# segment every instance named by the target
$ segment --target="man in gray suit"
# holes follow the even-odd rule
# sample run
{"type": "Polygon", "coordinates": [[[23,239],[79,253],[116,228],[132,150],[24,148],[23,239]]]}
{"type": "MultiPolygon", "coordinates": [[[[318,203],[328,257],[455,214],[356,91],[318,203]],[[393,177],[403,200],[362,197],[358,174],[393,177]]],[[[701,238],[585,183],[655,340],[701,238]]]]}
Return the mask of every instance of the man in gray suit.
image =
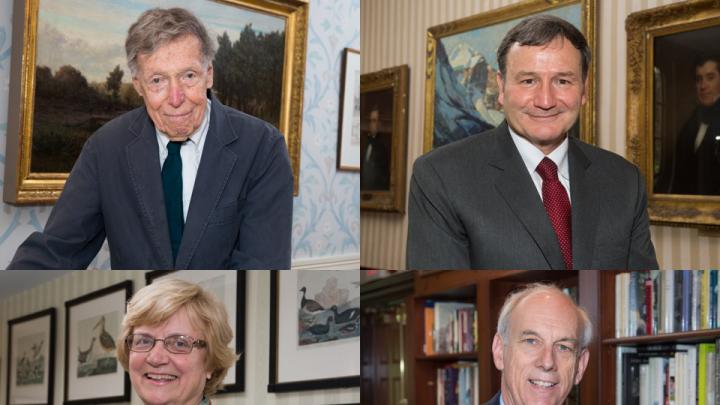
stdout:
{"type": "Polygon", "coordinates": [[[33,233],[18,249],[9,267],[23,269],[42,268],[78,269],[87,267],[107,236],[113,268],[136,269],[286,269],[290,267],[293,177],[283,137],[269,124],[223,105],[209,93],[213,83],[213,45],[204,26],[188,11],[176,8],[148,10],[130,27],[126,43],[127,58],[135,89],[143,98],[145,106],[126,113],[103,126],[86,143],[66,183],[64,190],[43,231],[33,233]]]}
{"type": "Polygon", "coordinates": [[[585,103],[590,50],[581,32],[564,20],[549,16],[534,16],[523,21],[508,32],[498,49],[498,70],[499,102],[504,106],[506,121],[494,129],[436,149],[415,161],[410,189],[407,264],[408,269],[482,269],[486,268],[555,269],[654,269],[658,266],[650,237],[645,185],[638,169],[619,156],[587,144],[567,135],[577,120],[581,105],[585,103]]]}
{"type": "Polygon", "coordinates": [[[533,284],[508,296],[500,312],[496,333],[492,345],[493,360],[497,369],[502,371],[501,390],[487,405],[564,404],[573,386],[580,383],[589,359],[588,347],[592,339],[593,329],[592,324],[585,310],[577,306],[571,298],[553,285],[543,284],[533,284]]]}

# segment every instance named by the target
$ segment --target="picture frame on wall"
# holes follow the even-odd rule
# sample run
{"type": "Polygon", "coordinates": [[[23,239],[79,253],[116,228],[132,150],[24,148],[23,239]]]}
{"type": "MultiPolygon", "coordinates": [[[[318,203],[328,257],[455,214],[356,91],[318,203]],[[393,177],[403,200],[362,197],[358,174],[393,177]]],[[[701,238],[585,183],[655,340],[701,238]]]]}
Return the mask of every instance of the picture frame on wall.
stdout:
{"type": "MultiPolygon", "coordinates": [[[[71,170],[87,138],[109,120],[144,104],[134,89],[123,46],[128,28],[145,9],[110,0],[102,0],[84,3],[80,7],[74,0],[22,0],[14,2],[12,46],[4,192],[4,201],[13,204],[55,203],[60,194],[71,170]]],[[[298,187],[309,4],[298,0],[231,0],[227,1],[195,0],[175,0],[163,5],[184,7],[194,13],[206,26],[217,50],[213,63],[213,97],[219,102],[262,119],[277,127],[285,137],[294,175],[294,189],[297,196],[298,187]]]]}
{"type": "Polygon", "coordinates": [[[544,14],[554,15],[572,23],[584,33],[593,56],[588,72],[587,103],[582,107],[579,121],[571,131],[571,136],[575,136],[590,144],[595,143],[595,81],[596,61],[595,18],[596,0],[560,0],[556,1],[526,0],[508,6],[429,28],[427,32],[423,152],[427,153],[435,148],[497,127],[505,118],[502,107],[498,101],[499,90],[495,76],[499,70],[496,53],[501,41],[507,32],[521,21],[531,15],[544,14]]]}
{"type": "Polygon", "coordinates": [[[360,386],[360,277],[357,271],[318,271],[299,270],[295,271],[271,271],[270,308],[270,351],[268,392],[284,392],[353,387],[360,386]]]}
{"type": "Polygon", "coordinates": [[[133,281],[127,280],[65,302],[65,342],[64,405],[122,402],[130,400],[130,378],[118,360],[115,352],[117,344],[123,344],[116,341],[121,331],[121,324],[126,311],[126,304],[133,294],[133,281]]]}
{"type": "Polygon", "coordinates": [[[339,170],[360,171],[360,165],[360,51],[355,49],[345,48],[343,55],[343,66],[341,78],[339,131],[337,167],[339,170]]]}
{"type": "Polygon", "coordinates": [[[223,382],[223,386],[219,393],[244,392],[245,388],[245,348],[246,292],[246,272],[240,271],[207,270],[189,271],[169,271],[159,270],[147,272],[145,276],[148,285],[157,279],[169,277],[196,283],[206,290],[214,294],[225,306],[231,328],[233,332],[233,339],[230,344],[235,348],[235,353],[240,356],[234,367],[229,370],[223,382]]]}
{"type": "Polygon", "coordinates": [[[703,0],[673,4],[630,14],[626,22],[628,42],[627,135],[627,155],[640,169],[644,176],[648,194],[648,211],[651,224],[697,227],[715,231],[720,230],[720,89],[711,84],[711,78],[720,75],[720,12],[717,1],[703,0]]]}
{"type": "Polygon", "coordinates": [[[360,113],[361,205],[361,210],[371,210],[404,213],[406,198],[406,173],[409,67],[403,65],[370,73],[362,74],[360,80],[360,113]]]}
{"type": "Polygon", "coordinates": [[[54,395],[56,324],[56,308],[51,308],[17,318],[8,321],[8,334],[6,404],[10,405],[31,404],[52,404],[54,395]]]}

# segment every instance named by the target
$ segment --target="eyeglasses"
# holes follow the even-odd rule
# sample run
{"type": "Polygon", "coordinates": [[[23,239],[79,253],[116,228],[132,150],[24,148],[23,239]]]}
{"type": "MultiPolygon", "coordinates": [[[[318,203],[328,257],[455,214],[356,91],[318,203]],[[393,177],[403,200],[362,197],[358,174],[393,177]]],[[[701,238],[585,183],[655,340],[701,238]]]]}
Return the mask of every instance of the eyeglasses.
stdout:
{"type": "Polygon", "coordinates": [[[131,334],[126,337],[125,342],[129,350],[136,352],[148,352],[152,350],[158,340],[159,341],[163,342],[165,349],[171,353],[180,354],[189,354],[193,349],[195,347],[205,348],[208,344],[203,340],[195,339],[191,337],[182,335],[174,335],[168,336],[163,339],[157,339],[151,336],[144,334],[131,334]]]}

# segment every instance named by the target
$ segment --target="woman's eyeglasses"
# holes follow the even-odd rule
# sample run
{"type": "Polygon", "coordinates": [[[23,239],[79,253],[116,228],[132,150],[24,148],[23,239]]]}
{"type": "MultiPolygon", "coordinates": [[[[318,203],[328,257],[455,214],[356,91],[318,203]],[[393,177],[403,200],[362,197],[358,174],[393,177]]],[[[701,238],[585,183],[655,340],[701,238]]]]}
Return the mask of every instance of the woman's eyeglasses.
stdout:
{"type": "Polygon", "coordinates": [[[159,341],[163,342],[164,346],[170,353],[181,354],[190,354],[194,347],[206,348],[207,344],[204,340],[195,339],[191,337],[182,335],[174,335],[168,336],[163,339],[157,339],[152,336],[144,334],[131,334],[126,337],[125,342],[129,350],[136,352],[148,352],[152,350],[158,340],[159,341]]]}

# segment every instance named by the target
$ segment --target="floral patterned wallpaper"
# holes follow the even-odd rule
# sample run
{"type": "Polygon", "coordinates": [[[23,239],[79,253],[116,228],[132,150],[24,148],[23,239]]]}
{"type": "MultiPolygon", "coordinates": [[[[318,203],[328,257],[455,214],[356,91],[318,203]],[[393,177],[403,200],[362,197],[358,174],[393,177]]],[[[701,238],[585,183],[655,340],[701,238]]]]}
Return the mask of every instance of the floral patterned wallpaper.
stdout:
{"type": "MultiPolygon", "coordinates": [[[[360,0],[339,1],[331,0],[310,0],[310,11],[304,95],[304,116],[302,134],[300,192],[294,201],[292,259],[359,256],[360,242],[359,173],[336,171],[336,151],[342,53],[345,47],[360,49],[360,0]]],[[[0,214],[0,268],[6,267],[18,246],[31,232],[42,229],[51,211],[49,206],[18,207],[2,203],[0,214]]],[[[0,166],[4,171],[7,122],[12,21],[12,0],[0,0],[0,166]]],[[[110,268],[108,246],[104,245],[90,268],[110,268]]]]}

